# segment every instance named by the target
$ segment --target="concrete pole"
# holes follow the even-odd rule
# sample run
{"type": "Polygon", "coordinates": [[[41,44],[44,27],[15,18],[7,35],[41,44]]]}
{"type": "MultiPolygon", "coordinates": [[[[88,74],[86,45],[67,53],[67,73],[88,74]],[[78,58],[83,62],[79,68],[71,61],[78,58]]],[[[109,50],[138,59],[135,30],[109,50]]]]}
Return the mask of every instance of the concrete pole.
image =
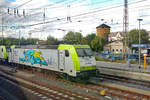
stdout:
{"type": "Polygon", "coordinates": [[[128,55],[127,48],[127,39],[128,25],[128,0],[124,0],[124,11],[123,24],[123,32],[125,41],[123,42],[125,42],[124,45],[124,51],[125,57],[126,63],[128,59],[127,58],[127,53],[128,55]]]}
{"type": "Polygon", "coordinates": [[[2,25],[2,45],[4,45],[4,41],[3,28],[3,13],[1,17],[2,25]]]}
{"type": "Polygon", "coordinates": [[[141,68],[141,55],[140,57],[141,53],[141,46],[140,48],[141,43],[141,39],[140,26],[140,22],[144,19],[137,19],[139,22],[139,49],[138,47],[139,51],[139,68],[141,68]]]}
{"type": "Polygon", "coordinates": [[[20,38],[21,32],[19,29],[19,47],[21,42],[21,36],[20,38]]]}

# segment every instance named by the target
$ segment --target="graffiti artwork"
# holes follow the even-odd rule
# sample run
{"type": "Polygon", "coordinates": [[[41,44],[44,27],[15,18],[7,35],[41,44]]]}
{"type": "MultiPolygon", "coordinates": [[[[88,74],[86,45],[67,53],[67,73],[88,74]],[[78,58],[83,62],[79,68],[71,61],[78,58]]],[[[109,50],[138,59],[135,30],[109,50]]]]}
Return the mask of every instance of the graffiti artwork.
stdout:
{"type": "Polygon", "coordinates": [[[24,51],[24,58],[19,58],[19,61],[28,62],[30,62],[33,66],[33,64],[37,64],[44,65],[48,66],[48,64],[45,60],[44,57],[41,56],[42,53],[35,50],[26,50],[28,51],[24,51]]]}

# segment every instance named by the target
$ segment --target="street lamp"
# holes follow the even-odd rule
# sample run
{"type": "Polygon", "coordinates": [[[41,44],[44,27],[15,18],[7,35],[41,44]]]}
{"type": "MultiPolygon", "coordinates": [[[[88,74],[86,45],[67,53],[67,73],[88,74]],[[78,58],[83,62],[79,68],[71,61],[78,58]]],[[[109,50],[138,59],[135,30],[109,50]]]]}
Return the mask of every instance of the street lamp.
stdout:
{"type": "Polygon", "coordinates": [[[139,68],[141,68],[141,55],[140,57],[141,53],[141,45],[140,47],[141,43],[141,39],[140,26],[142,20],[143,22],[143,19],[137,19],[139,22],[139,49],[138,47],[139,51],[139,68]]]}

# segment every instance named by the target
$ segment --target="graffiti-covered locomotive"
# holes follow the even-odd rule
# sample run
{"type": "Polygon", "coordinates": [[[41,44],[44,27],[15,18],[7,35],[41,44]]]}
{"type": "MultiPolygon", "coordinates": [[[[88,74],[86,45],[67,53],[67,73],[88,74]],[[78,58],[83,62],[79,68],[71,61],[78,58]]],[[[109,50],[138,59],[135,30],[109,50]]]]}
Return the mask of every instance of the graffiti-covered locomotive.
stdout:
{"type": "Polygon", "coordinates": [[[86,78],[86,79],[96,74],[96,62],[93,53],[88,45],[73,45],[62,44],[58,45],[35,45],[17,46],[12,46],[6,56],[8,55],[9,56],[4,58],[7,58],[9,63],[13,63],[18,64],[29,66],[35,68],[37,68],[49,70],[61,73],[61,76],[65,76],[75,78],[86,78]]]}

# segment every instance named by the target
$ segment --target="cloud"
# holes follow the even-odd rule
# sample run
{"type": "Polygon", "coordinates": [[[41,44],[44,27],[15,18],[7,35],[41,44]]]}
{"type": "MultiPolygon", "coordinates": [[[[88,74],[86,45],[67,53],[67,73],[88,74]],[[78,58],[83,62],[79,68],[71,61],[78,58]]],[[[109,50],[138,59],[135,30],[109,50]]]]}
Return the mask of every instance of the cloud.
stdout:
{"type": "MultiPolygon", "coordinates": [[[[22,25],[26,25],[45,22],[44,21],[43,15],[44,11],[45,6],[46,7],[45,11],[45,15],[46,15],[45,21],[53,21],[49,23],[34,26],[22,30],[22,36],[27,37],[29,37],[28,33],[33,31],[32,36],[33,37],[44,39],[49,35],[51,35],[58,38],[62,38],[68,31],[82,32],[82,33],[85,37],[86,35],[91,33],[96,32],[96,26],[97,26],[105,22],[110,26],[111,26],[111,31],[122,31],[123,29],[123,12],[124,6],[116,7],[120,5],[120,4],[123,5],[123,2],[115,2],[112,0],[108,2],[104,3],[97,0],[94,2],[101,2],[96,4],[91,0],[84,0],[81,2],[74,1],[70,3],[70,7],[67,7],[68,4],[66,2],[64,3],[56,4],[53,2],[49,0],[32,0],[32,1],[23,6],[19,8],[19,11],[20,17],[11,15],[5,15],[6,19],[5,20],[5,24],[13,25],[15,24],[22,25]],[[22,14],[23,9],[27,9],[25,10],[26,14],[26,17],[21,16],[22,14]],[[68,17],[66,16],[71,16],[71,23],[68,22],[66,18],[68,17]],[[58,20],[56,21],[57,18],[62,19],[60,18],[65,18],[62,20],[58,20]],[[61,29],[66,31],[57,30],[61,29]],[[40,9],[34,9],[36,8],[42,8],[40,9]],[[100,20],[104,18],[104,21],[100,20]],[[56,5],[50,6],[53,4],[54,4],[56,5]],[[95,12],[96,13],[92,13],[90,12],[95,12]],[[76,16],[76,15],[80,15],[81,16],[76,16]],[[89,14],[85,14],[88,13],[89,11],[89,14]],[[77,17],[72,17],[75,16],[77,17]]],[[[149,20],[150,14],[150,7],[149,9],[150,0],[146,0],[139,3],[135,3],[131,4],[133,2],[140,1],[142,0],[131,0],[133,1],[129,1],[129,30],[136,28],[138,28],[138,22],[137,20],[141,15],[143,19],[142,25],[143,24],[142,28],[144,28],[148,30],[150,29],[149,25],[150,19],[149,20]]],[[[16,7],[25,3],[28,0],[17,0],[13,2],[7,4],[8,1],[4,0],[1,0],[0,3],[2,5],[8,6],[8,4],[12,7],[16,7]]],[[[6,33],[11,33],[11,29],[6,33]]],[[[12,12],[13,14],[13,9],[12,12]]]]}
{"type": "Polygon", "coordinates": [[[6,0],[0,0],[0,8],[8,7],[10,4],[10,2],[6,0]]]}

